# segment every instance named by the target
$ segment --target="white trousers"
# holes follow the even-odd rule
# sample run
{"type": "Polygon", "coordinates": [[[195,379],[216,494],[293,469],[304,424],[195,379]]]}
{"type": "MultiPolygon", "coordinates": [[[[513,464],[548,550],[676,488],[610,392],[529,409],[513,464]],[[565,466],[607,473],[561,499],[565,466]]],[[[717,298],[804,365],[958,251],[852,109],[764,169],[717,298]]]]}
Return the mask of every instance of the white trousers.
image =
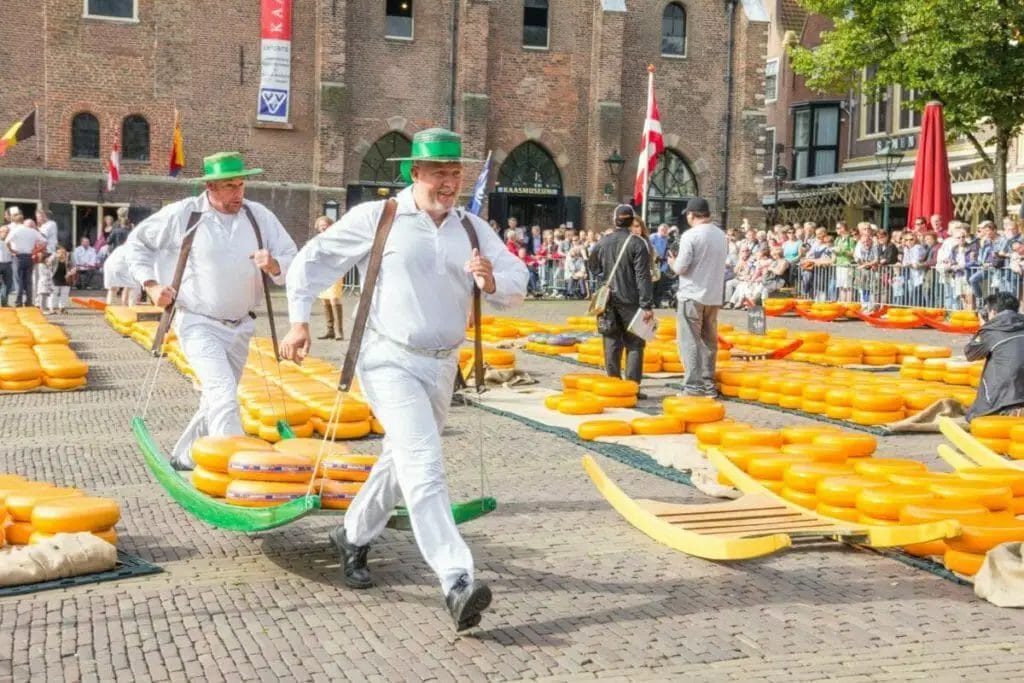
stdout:
{"type": "Polygon", "coordinates": [[[385,429],[382,454],[345,515],[344,526],[348,541],[359,546],[369,544],[382,532],[394,508],[402,497],[409,511],[411,526],[421,554],[438,577],[445,595],[462,574],[473,577],[473,558],[454,522],[443,462],[441,436],[450,404],[457,365],[457,353],[446,359],[436,359],[415,354],[367,330],[358,367],[359,382],[372,410],[385,429]]]}
{"type": "Polygon", "coordinates": [[[50,296],[50,309],[64,310],[69,306],[70,286],[56,286],[55,284],[53,293],[50,296]]]}
{"type": "Polygon", "coordinates": [[[178,311],[176,318],[176,331],[180,347],[202,386],[200,405],[173,449],[171,462],[190,468],[194,466],[190,451],[193,441],[201,436],[243,435],[237,392],[239,382],[247,359],[249,342],[254,330],[254,321],[248,317],[236,327],[184,311],[178,311]]]}

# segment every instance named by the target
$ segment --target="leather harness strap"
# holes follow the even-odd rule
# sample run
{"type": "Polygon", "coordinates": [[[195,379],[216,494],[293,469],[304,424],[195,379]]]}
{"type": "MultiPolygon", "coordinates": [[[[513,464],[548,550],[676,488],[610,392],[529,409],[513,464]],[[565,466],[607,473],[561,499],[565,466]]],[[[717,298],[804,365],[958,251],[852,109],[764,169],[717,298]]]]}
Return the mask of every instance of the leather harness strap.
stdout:
{"type": "MultiPolygon", "coordinates": [[[[265,298],[265,302],[273,347],[276,361],[280,362],[280,358],[279,345],[275,319],[272,306],[270,290],[270,276],[262,269],[260,270],[265,298]]],[[[263,249],[263,243],[261,231],[255,217],[248,204],[243,203],[243,208],[250,221],[255,233],[258,251],[263,249]]]]}
{"type": "MultiPolygon", "coordinates": [[[[477,393],[485,391],[485,372],[483,355],[481,321],[482,317],[482,310],[481,291],[474,278],[473,295],[474,365],[473,369],[475,386],[477,393]]],[[[479,251],[480,247],[477,233],[467,215],[463,214],[461,221],[469,239],[471,248],[479,251]]]]}
{"type": "MultiPolygon", "coordinates": [[[[179,290],[183,277],[184,272],[194,239],[197,225],[202,216],[202,212],[192,212],[189,217],[172,280],[171,286],[176,294],[179,290]]],[[[162,352],[163,343],[171,324],[174,315],[176,299],[171,301],[163,310],[153,343],[151,351],[153,356],[159,356],[162,352]]]]}

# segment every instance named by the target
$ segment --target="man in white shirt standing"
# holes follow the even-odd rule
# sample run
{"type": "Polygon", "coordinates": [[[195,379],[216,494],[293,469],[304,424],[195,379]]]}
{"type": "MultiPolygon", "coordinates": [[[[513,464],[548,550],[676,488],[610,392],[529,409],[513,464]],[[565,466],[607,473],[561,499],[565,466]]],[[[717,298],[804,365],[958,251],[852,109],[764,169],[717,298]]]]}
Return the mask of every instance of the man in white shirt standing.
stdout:
{"type": "Polygon", "coordinates": [[[99,260],[98,253],[91,243],[89,237],[82,237],[80,241],[80,245],[74,249],[72,256],[74,266],[78,272],[77,289],[90,289],[94,274],[99,266],[99,260]]]}
{"type": "MultiPolygon", "coordinates": [[[[340,552],[346,586],[365,589],[373,585],[366,562],[369,545],[381,532],[400,497],[404,498],[419,550],[438,578],[457,631],[476,626],[492,598],[488,586],[473,580],[473,559],[453,520],[444,470],[441,436],[450,403],[475,280],[487,300],[500,308],[520,304],[526,295],[529,272],[482,219],[455,208],[463,180],[460,136],[438,127],[415,134],[411,157],[401,159],[403,176],[414,183],[397,195],[392,229],[384,249],[378,288],[369,309],[366,337],[357,366],[360,386],[385,431],[383,452],[345,515],[344,524],[330,535],[340,552]],[[461,220],[465,215],[478,238],[480,251],[474,250],[461,220]]],[[[281,357],[301,361],[310,347],[309,319],[312,303],[319,292],[357,265],[364,276],[385,201],[357,205],[335,224],[306,244],[297,256],[287,277],[291,329],[281,344],[281,357]]]]}
{"type": "Polygon", "coordinates": [[[39,232],[43,235],[47,243],[47,254],[50,255],[56,253],[58,241],[58,226],[56,222],[50,218],[48,212],[42,208],[36,210],[36,220],[39,232]]]}
{"type": "Polygon", "coordinates": [[[24,224],[20,208],[12,206],[11,213],[12,223],[5,242],[14,259],[15,273],[15,278],[18,284],[18,290],[15,303],[15,307],[32,306],[32,292],[33,254],[40,246],[45,245],[45,239],[34,227],[30,227],[24,224]]]}
{"type": "Polygon", "coordinates": [[[673,268],[678,275],[678,308],[677,323],[679,354],[684,366],[683,395],[716,397],[718,393],[715,381],[715,369],[717,349],[717,316],[724,299],[725,266],[728,253],[727,239],[723,230],[711,220],[709,205],[705,199],[698,197],[690,199],[684,211],[685,219],[691,227],[681,235],[673,268]]]}
{"type": "Polygon", "coordinates": [[[277,284],[283,285],[287,270],[296,252],[296,244],[274,214],[260,203],[244,200],[245,177],[261,173],[263,169],[246,169],[240,153],[218,153],[204,159],[206,192],[168,205],[142,222],[131,232],[123,248],[131,277],[144,286],[153,304],[164,307],[175,301],[175,330],[182,350],[203,388],[200,406],[172,451],[171,463],[180,470],[194,467],[190,452],[193,441],[203,435],[243,435],[236,391],[248,353],[257,308],[263,302],[263,271],[277,284]],[[188,231],[194,231],[189,255],[178,292],[158,278],[158,263],[176,262],[188,231]],[[263,245],[259,248],[257,228],[263,245]]]}
{"type": "Polygon", "coordinates": [[[14,277],[13,268],[13,256],[8,248],[6,244],[6,239],[9,233],[9,227],[5,224],[0,224],[0,307],[7,307],[9,303],[9,297],[13,290],[14,277]]]}

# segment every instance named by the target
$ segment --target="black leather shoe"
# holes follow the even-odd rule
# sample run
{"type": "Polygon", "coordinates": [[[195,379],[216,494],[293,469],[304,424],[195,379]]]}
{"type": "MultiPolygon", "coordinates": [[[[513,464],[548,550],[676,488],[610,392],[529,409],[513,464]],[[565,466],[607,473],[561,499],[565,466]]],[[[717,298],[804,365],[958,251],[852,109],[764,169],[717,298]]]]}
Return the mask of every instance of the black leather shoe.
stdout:
{"type": "Polygon", "coordinates": [[[373,582],[367,567],[367,558],[369,545],[361,546],[355,546],[347,541],[343,527],[340,526],[329,533],[329,537],[333,545],[338,549],[343,572],[343,579],[346,586],[356,589],[365,589],[373,586],[373,582]]]}
{"type": "Polygon", "coordinates": [[[459,632],[477,626],[481,620],[481,613],[491,604],[492,594],[488,586],[481,582],[472,582],[467,575],[462,575],[451,589],[446,597],[446,605],[455,623],[456,631],[459,632]]]}

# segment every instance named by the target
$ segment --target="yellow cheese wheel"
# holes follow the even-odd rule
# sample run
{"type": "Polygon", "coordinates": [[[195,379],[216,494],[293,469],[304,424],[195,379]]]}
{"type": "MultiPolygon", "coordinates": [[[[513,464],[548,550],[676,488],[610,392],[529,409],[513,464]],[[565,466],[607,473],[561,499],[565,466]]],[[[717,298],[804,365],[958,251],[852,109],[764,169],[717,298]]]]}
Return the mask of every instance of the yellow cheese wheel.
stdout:
{"type": "Polygon", "coordinates": [[[572,397],[566,397],[559,405],[559,412],[572,415],[581,415],[600,414],[603,410],[603,405],[595,398],[580,396],[574,396],[572,397]]]}
{"type": "Polygon", "coordinates": [[[962,552],[949,548],[945,553],[943,557],[943,561],[946,568],[961,575],[972,576],[979,572],[984,562],[985,555],[981,554],[962,552]]]}
{"type": "Polygon", "coordinates": [[[635,397],[639,390],[639,385],[635,382],[629,380],[610,378],[606,378],[594,382],[591,391],[598,396],[619,397],[635,397]]]}
{"type": "Polygon", "coordinates": [[[857,523],[859,520],[860,514],[854,507],[830,505],[819,501],[816,507],[817,514],[833,519],[857,523]]]}
{"type": "Polygon", "coordinates": [[[1011,426],[1009,433],[1009,437],[1011,441],[1018,442],[1024,442],[1024,424],[1019,425],[1011,426]]]}
{"type": "MultiPolygon", "coordinates": [[[[22,478],[12,479],[5,481],[0,481],[0,503],[3,503],[9,495],[36,489],[49,488],[54,488],[53,484],[46,482],[27,481],[22,478]]],[[[10,475],[14,477],[18,475],[10,475]]]]}
{"type": "Polygon", "coordinates": [[[783,498],[793,503],[813,511],[817,505],[817,499],[814,494],[790,488],[784,485],[779,493],[783,498]]]}
{"type": "Polygon", "coordinates": [[[986,515],[989,511],[982,505],[965,501],[946,500],[938,498],[934,498],[927,502],[906,504],[900,509],[899,521],[903,524],[917,524],[943,520],[956,520],[986,515]]]}
{"type": "Polygon", "coordinates": [[[381,422],[375,418],[371,418],[370,422],[371,428],[371,432],[378,435],[384,435],[385,431],[383,426],[381,422]]]}
{"type": "Polygon", "coordinates": [[[760,389],[755,387],[749,387],[741,386],[738,391],[738,398],[751,401],[757,401],[760,397],[760,389]]]}
{"type": "Polygon", "coordinates": [[[873,393],[857,393],[852,397],[851,406],[855,411],[859,410],[864,411],[898,411],[903,409],[903,400],[900,395],[873,393]]]}
{"type": "Polygon", "coordinates": [[[630,424],[632,428],[633,433],[639,435],[654,435],[677,434],[683,433],[685,425],[680,418],[669,415],[661,415],[659,416],[642,417],[633,419],[630,424]]]}
{"type": "Polygon", "coordinates": [[[781,451],[786,454],[807,456],[814,462],[829,463],[846,463],[847,457],[840,448],[832,445],[826,445],[810,443],[794,443],[792,444],[786,444],[781,447],[781,451]]]}
{"type": "Polygon", "coordinates": [[[757,480],[757,483],[763,486],[772,492],[777,494],[781,494],[783,486],[782,482],[777,480],[757,480]]]}
{"type": "Polygon", "coordinates": [[[970,433],[976,437],[991,439],[1010,439],[1010,431],[1014,426],[1024,425],[1024,417],[996,415],[987,415],[973,419],[970,423],[970,433]]]}
{"type": "Polygon", "coordinates": [[[864,434],[856,434],[848,432],[841,432],[837,433],[823,433],[814,437],[811,443],[837,447],[849,458],[865,457],[874,453],[877,447],[877,441],[873,436],[864,434]]]}
{"type": "Polygon", "coordinates": [[[361,488],[361,482],[328,480],[318,480],[315,489],[321,497],[321,507],[325,509],[347,509],[361,488]]]}
{"type": "Polygon", "coordinates": [[[608,436],[630,436],[633,432],[630,423],[623,420],[592,420],[583,422],[577,427],[577,432],[580,438],[584,440],[593,440],[599,437],[608,436]]]}
{"type": "Polygon", "coordinates": [[[74,488],[40,487],[36,488],[26,488],[6,496],[5,501],[7,512],[14,521],[31,522],[33,510],[40,502],[56,499],[71,497],[80,497],[84,495],[82,491],[74,488]]]}
{"type": "Polygon", "coordinates": [[[794,463],[787,468],[783,475],[783,482],[787,488],[815,495],[818,482],[826,477],[853,474],[852,466],[840,463],[832,463],[811,461],[794,463]]]}
{"type": "Polygon", "coordinates": [[[1024,541],[1024,522],[1015,518],[1001,515],[982,515],[975,517],[960,518],[961,532],[959,536],[947,540],[947,544],[951,549],[963,552],[984,554],[996,546],[1003,543],[1024,541]]]}
{"type": "Polygon", "coordinates": [[[604,409],[619,408],[631,408],[636,406],[638,400],[636,396],[623,396],[619,397],[613,396],[599,396],[595,395],[594,397],[597,401],[604,409]]]}
{"type": "Polygon", "coordinates": [[[850,418],[852,414],[852,410],[849,406],[827,405],[824,415],[831,419],[841,420],[850,418]]]}
{"type": "Polygon", "coordinates": [[[281,436],[276,426],[269,426],[260,422],[258,429],[256,434],[258,438],[271,444],[273,444],[281,440],[281,436]]]}
{"type": "Polygon", "coordinates": [[[918,461],[905,459],[879,458],[867,457],[856,459],[852,464],[857,474],[884,479],[888,479],[889,475],[896,473],[910,473],[927,471],[925,464],[918,461]]]}
{"type": "Polygon", "coordinates": [[[1000,438],[976,437],[977,441],[989,449],[1000,454],[1007,454],[1014,459],[1020,459],[1024,456],[1019,445],[1013,442],[1008,439],[1000,438]]]}
{"type": "Polygon", "coordinates": [[[927,487],[931,492],[944,499],[979,503],[991,511],[997,511],[1004,510],[1010,507],[1012,499],[1012,492],[1009,486],[977,480],[959,480],[961,481],[933,482],[927,487]]]}
{"type": "Polygon", "coordinates": [[[489,349],[485,348],[483,354],[485,363],[496,368],[508,368],[515,365],[515,356],[514,352],[500,349],[489,349]]]}
{"type": "Polygon", "coordinates": [[[747,472],[756,479],[761,480],[782,481],[785,471],[794,464],[811,462],[810,457],[780,453],[773,455],[763,455],[750,458],[747,464],[747,472]]]}
{"type": "Polygon", "coordinates": [[[818,483],[816,491],[819,501],[831,505],[843,507],[855,507],[857,494],[865,488],[874,488],[888,486],[887,482],[855,474],[823,478],[818,483]]]}
{"type": "Polygon", "coordinates": [[[873,341],[862,341],[861,345],[864,355],[881,356],[895,356],[898,352],[898,348],[896,344],[887,342],[873,341]]]}
{"type": "Polygon", "coordinates": [[[880,425],[889,424],[900,421],[906,417],[905,411],[901,409],[894,411],[873,411],[861,410],[853,408],[849,419],[856,424],[867,425],[880,425]]]}
{"type": "Polygon", "coordinates": [[[972,468],[965,468],[957,471],[957,475],[966,480],[977,480],[1009,486],[1015,498],[1024,496],[1024,470],[1005,468],[995,468],[976,467],[972,468]]]}
{"type": "Polygon", "coordinates": [[[226,490],[225,501],[230,504],[248,507],[270,507],[282,504],[305,496],[309,488],[308,483],[290,482],[253,481],[236,479],[229,484],[226,490]]]}
{"type": "Polygon", "coordinates": [[[5,527],[5,534],[6,542],[11,545],[28,545],[31,536],[34,530],[30,522],[21,522],[16,521],[8,523],[5,527]]]}
{"type": "MultiPolygon", "coordinates": [[[[338,404],[334,422],[361,422],[370,419],[370,409],[367,403],[350,397],[344,397],[338,404]]],[[[309,403],[312,413],[312,417],[316,417],[326,422],[331,421],[332,414],[336,410],[333,396],[330,400],[316,400],[309,403]]]]}
{"type": "Polygon", "coordinates": [[[688,425],[694,425],[720,421],[724,419],[726,414],[725,406],[721,402],[704,397],[682,397],[669,397],[675,399],[671,401],[667,398],[662,402],[665,413],[678,418],[688,425]]]}
{"type": "Polygon", "coordinates": [[[751,458],[767,455],[776,455],[782,453],[778,449],[767,446],[739,446],[741,447],[723,448],[722,453],[726,457],[740,469],[746,471],[751,458]]]}
{"type": "Polygon", "coordinates": [[[227,475],[234,479],[257,481],[307,482],[313,477],[315,463],[314,458],[307,455],[301,455],[273,450],[258,450],[254,451],[239,451],[232,455],[229,462],[227,475]]]}
{"type": "MultiPolygon", "coordinates": [[[[116,546],[118,539],[117,532],[113,529],[105,529],[89,532],[94,536],[103,540],[112,545],[116,546]]],[[[45,533],[36,531],[29,535],[28,544],[33,545],[56,539],[56,534],[45,533]]]]}
{"type": "Polygon", "coordinates": [[[935,499],[935,495],[923,488],[890,484],[882,487],[865,488],[858,492],[855,502],[855,507],[862,513],[871,517],[894,521],[899,520],[901,508],[909,504],[926,503],[935,499]]]}
{"type": "Polygon", "coordinates": [[[739,386],[735,385],[719,384],[719,391],[723,396],[730,397],[738,397],[741,389],[739,386]]]}
{"type": "Polygon", "coordinates": [[[723,434],[720,442],[723,449],[727,449],[742,446],[769,446],[775,448],[780,448],[783,444],[783,438],[781,432],[772,430],[755,429],[732,432],[732,431],[723,434]]]}
{"type": "Polygon", "coordinates": [[[932,359],[949,358],[952,354],[952,349],[948,347],[921,345],[916,345],[914,349],[913,355],[918,358],[923,359],[932,359]]]}
{"type": "Polygon", "coordinates": [[[307,424],[312,416],[312,412],[306,404],[290,399],[285,400],[255,403],[255,410],[253,411],[265,426],[275,426],[277,422],[282,420],[291,425],[307,424]]]}
{"type": "Polygon", "coordinates": [[[723,434],[734,431],[743,431],[753,429],[752,425],[746,423],[727,420],[714,421],[716,422],[699,423],[694,426],[692,432],[697,438],[699,443],[709,445],[719,445],[723,434]]]}
{"type": "Polygon", "coordinates": [[[925,471],[918,471],[916,472],[893,472],[887,476],[888,481],[894,484],[909,486],[927,487],[936,482],[957,482],[962,480],[954,473],[949,473],[925,471]]]}
{"type": "Polygon", "coordinates": [[[361,482],[367,480],[373,467],[378,460],[377,456],[349,454],[330,454],[321,459],[320,470],[323,475],[332,480],[361,482]]]}
{"type": "Polygon", "coordinates": [[[120,520],[120,509],[117,502],[108,498],[81,496],[42,500],[32,511],[31,524],[35,531],[49,534],[99,531],[113,527],[120,520]]]}
{"type": "Polygon", "coordinates": [[[809,426],[793,426],[785,427],[780,430],[785,444],[811,443],[817,435],[824,433],[835,433],[840,432],[840,427],[829,425],[811,425],[809,426]]]}
{"type": "Polygon", "coordinates": [[[832,385],[823,383],[810,383],[804,385],[802,391],[802,397],[806,400],[821,402],[825,402],[827,392],[831,389],[836,388],[832,385]]]}
{"type": "Polygon", "coordinates": [[[27,380],[6,380],[0,381],[0,390],[16,392],[29,391],[42,386],[43,382],[42,375],[35,378],[27,380]]]}
{"type": "Polygon", "coordinates": [[[767,392],[760,389],[757,400],[762,403],[770,405],[778,405],[780,400],[781,394],[774,392],[767,392]]]}
{"type": "Polygon", "coordinates": [[[344,455],[350,453],[351,449],[348,445],[318,438],[295,438],[282,440],[273,445],[273,450],[277,452],[292,454],[314,459],[331,455],[344,455]]]}
{"type": "Polygon", "coordinates": [[[197,465],[193,470],[191,476],[191,480],[194,487],[199,491],[213,497],[222,498],[226,495],[226,491],[227,487],[231,481],[231,477],[224,473],[209,470],[197,465]]]}
{"type": "Polygon", "coordinates": [[[592,392],[596,382],[608,379],[608,375],[590,374],[577,376],[575,388],[581,391],[592,392]]]}
{"type": "Polygon", "coordinates": [[[804,399],[799,407],[799,409],[805,412],[813,414],[825,414],[828,409],[828,405],[822,401],[813,401],[804,399]]]}
{"type": "Polygon", "coordinates": [[[662,371],[670,373],[685,373],[685,368],[681,363],[666,361],[662,361],[662,371]]]}
{"type": "Polygon", "coordinates": [[[47,375],[43,377],[43,384],[48,388],[56,390],[72,390],[77,389],[86,385],[86,377],[84,376],[69,378],[61,378],[47,375]]]}
{"type": "Polygon", "coordinates": [[[858,511],[857,521],[859,524],[871,526],[894,526],[899,524],[896,521],[882,518],[876,518],[858,511]]]}
{"type": "Polygon", "coordinates": [[[191,448],[192,458],[196,465],[201,466],[210,471],[226,473],[229,459],[236,452],[242,450],[272,450],[272,445],[261,439],[244,436],[203,436],[194,441],[191,448]]]}
{"type": "Polygon", "coordinates": [[[833,388],[825,392],[825,402],[831,406],[838,406],[851,407],[853,398],[853,390],[847,389],[833,388]]]}
{"type": "Polygon", "coordinates": [[[940,557],[944,555],[949,548],[943,539],[915,544],[911,544],[901,547],[906,553],[920,557],[931,557],[935,556],[940,557]]]}
{"type": "Polygon", "coordinates": [[[552,394],[545,397],[544,402],[545,408],[557,412],[559,403],[565,398],[565,394],[559,393],[552,394]]]}

